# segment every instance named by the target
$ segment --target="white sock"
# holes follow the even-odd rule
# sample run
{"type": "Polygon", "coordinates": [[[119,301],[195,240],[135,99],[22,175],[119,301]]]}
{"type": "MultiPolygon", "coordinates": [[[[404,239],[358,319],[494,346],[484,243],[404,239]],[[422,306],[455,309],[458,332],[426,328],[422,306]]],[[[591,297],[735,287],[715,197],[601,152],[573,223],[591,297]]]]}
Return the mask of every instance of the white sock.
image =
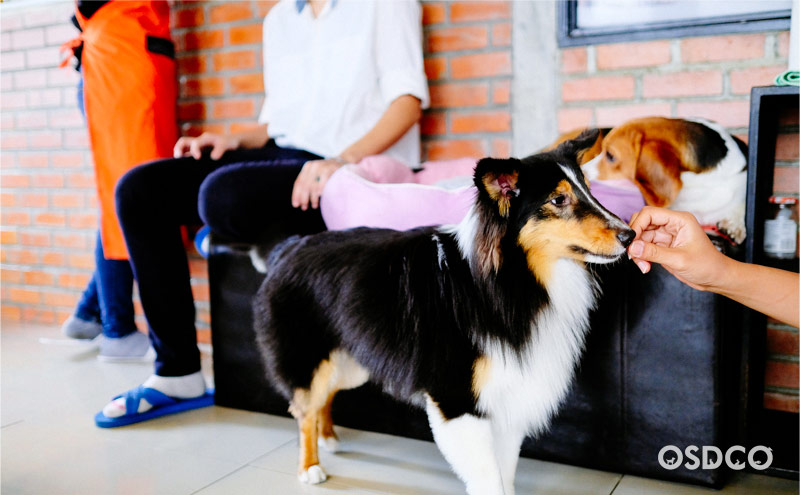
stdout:
{"type": "MultiPolygon", "coordinates": [[[[153,375],[146,380],[143,385],[148,388],[151,388],[159,391],[170,397],[180,399],[187,399],[202,396],[206,390],[206,385],[202,373],[199,371],[192,374],[178,377],[164,377],[153,375]]],[[[119,398],[108,403],[103,409],[103,413],[106,417],[113,418],[122,416],[126,413],[125,398],[119,398]]],[[[146,412],[153,406],[143,398],[139,404],[138,413],[146,412]]]]}

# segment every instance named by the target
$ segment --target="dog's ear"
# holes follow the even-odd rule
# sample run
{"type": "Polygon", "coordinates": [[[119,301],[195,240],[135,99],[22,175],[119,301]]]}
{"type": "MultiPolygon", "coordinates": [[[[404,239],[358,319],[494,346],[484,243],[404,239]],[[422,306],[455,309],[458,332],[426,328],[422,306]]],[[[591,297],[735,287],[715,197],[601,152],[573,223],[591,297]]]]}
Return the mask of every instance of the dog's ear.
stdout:
{"type": "Polygon", "coordinates": [[[681,189],[682,185],[680,174],[685,168],[678,153],[668,144],[658,141],[646,142],[642,147],[636,167],[636,174],[635,181],[643,195],[647,204],[660,207],[667,207],[674,201],[681,189]]]}
{"type": "Polygon", "coordinates": [[[512,199],[519,195],[518,182],[521,162],[517,159],[506,159],[484,158],[478,162],[475,171],[474,182],[479,191],[480,197],[485,201],[489,201],[495,204],[497,212],[503,217],[507,217],[512,199]]]}
{"type": "Polygon", "coordinates": [[[600,129],[595,128],[591,128],[585,130],[575,138],[563,142],[555,149],[555,153],[559,154],[580,165],[588,161],[599,153],[602,145],[603,134],[600,129]]]}

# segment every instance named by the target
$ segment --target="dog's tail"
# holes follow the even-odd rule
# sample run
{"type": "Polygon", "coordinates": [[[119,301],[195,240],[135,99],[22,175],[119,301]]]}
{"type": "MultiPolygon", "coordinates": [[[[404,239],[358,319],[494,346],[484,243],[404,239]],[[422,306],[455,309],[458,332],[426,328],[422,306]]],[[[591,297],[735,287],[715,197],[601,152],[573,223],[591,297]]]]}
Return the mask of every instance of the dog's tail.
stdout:
{"type": "Polygon", "coordinates": [[[252,264],[257,271],[263,274],[268,273],[269,267],[275,264],[281,255],[287,248],[292,246],[298,242],[302,237],[295,235],[274,245],[258,245],[254,246],[249,250],[249,254],[252,264]]]}

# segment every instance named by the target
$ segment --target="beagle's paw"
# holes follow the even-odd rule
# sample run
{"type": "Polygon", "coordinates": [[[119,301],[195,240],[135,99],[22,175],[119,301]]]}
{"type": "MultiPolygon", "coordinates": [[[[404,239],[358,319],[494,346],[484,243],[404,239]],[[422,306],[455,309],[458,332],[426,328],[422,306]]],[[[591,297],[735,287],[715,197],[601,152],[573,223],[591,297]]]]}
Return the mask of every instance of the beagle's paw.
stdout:
{"type": "Polygon", "coordinates": [[[327,480],[327,476],[325,472],[319,464],[316,464],[311,466],[306,470],[298,474],[298,477],[301,482],[307,484],[318,484],[323,482],[327,480]]]}

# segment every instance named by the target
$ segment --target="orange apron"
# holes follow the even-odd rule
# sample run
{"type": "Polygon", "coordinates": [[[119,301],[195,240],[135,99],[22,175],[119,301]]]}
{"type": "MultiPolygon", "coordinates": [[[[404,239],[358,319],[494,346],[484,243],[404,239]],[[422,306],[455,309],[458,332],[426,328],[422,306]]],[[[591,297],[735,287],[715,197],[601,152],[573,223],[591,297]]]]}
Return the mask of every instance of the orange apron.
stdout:
{"type": "Polygon", "coordinates": [[[128,259],[127,250],[116,213],[114,193],[117,182],[127,171],[142,163],[170,156],[178,136],[176,116],[177,87],[174,51],[169,32],[169,7],[166,1],[145,0],[141,1],[114,1],[105,5],[87,20],[76,10],[76,16],[83,30],[82,66],[84,82],[84,99],[95,169],[100,208],[100,227],[103,249],[106,259],[128,259]]]}

